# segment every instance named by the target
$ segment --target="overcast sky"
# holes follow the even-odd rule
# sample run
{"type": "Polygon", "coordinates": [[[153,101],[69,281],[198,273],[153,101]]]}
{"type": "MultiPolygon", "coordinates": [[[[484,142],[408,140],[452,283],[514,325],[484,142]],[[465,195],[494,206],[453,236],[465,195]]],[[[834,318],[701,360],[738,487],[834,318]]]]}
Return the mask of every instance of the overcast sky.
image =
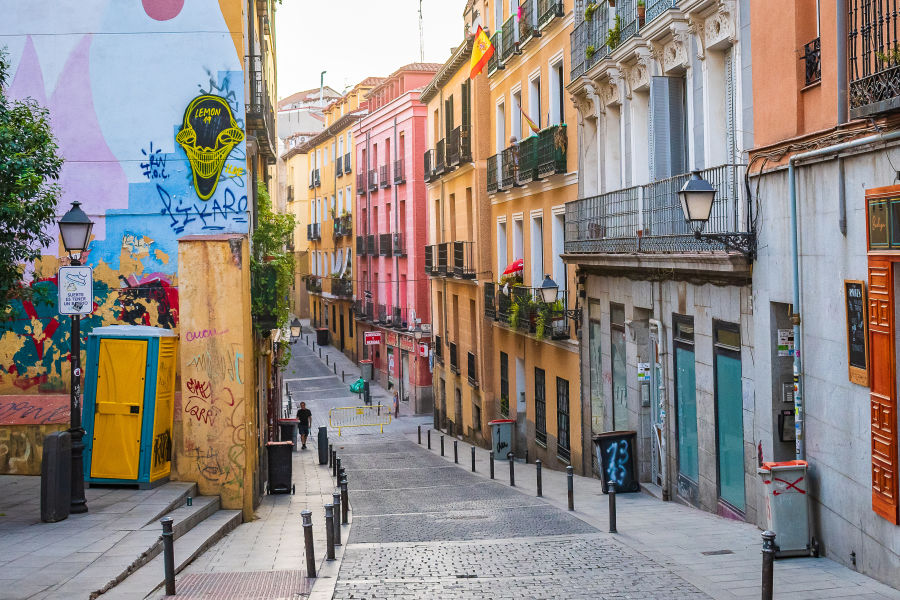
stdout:
{"type": "MultiPolygon", "coordinates": [[[[326,70],[325,84],[341,92],[369,76],[386,76],[405,64],[419,61],[418,0],[284,0],[276,9],[278,99],[299,91],[318,87],[320,71],[326,70]]],[[[443,63],[449,58],[450,49],[462,41],[464,29],[462,15],[466,0],[422,0],[425,62],[443,63]]]]}

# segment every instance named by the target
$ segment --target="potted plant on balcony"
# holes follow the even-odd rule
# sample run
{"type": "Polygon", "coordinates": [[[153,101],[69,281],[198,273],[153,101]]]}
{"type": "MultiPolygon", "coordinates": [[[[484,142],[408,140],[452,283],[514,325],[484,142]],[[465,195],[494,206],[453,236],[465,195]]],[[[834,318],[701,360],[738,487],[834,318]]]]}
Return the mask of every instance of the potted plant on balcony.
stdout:
{"type": "Polygon", "coordinates": [[[587,59],[591,59],[596,52],[596,49],[594,45],[588,45],[586,49],[586,57],[587,59]]]}
{"type": "Polygon", "coordinates": [[[586,21],[592,21],[594,13],[598,8],[598,4],[591,2],[585,7],[584,17],[586,21]]]}
{"type": "Polygon", "coordinates": [[[614,20],[613,28],[612,26],[607,33],[606,44],[610,51],[614,50],[620,42],[621,38],[621,17],[617,13],[614,20]]]}
{"type": "Polygon", "coordinates": [[[637,5],[638,24],[639,28],[643,27],[645,23],[645,19],[646,9],[644,0],[638,0],[637,5]]]}

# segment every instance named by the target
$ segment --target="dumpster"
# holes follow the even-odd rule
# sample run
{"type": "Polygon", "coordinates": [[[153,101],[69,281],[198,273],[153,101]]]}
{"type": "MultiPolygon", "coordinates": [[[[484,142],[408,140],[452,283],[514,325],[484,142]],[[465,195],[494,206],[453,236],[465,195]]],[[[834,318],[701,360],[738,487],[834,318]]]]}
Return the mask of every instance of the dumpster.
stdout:
{"type": "Polygon", "coordinates": [[[513,451],[512,444],[513,431],[516,423],[514,419],[499,419],[488,422],[491,432],[492,450],[495,460],[506,460],[509,452],[513,451]]]}
{"type": "Polygon", "coordinates": [[[287,441],[269,442],[266,444],[267,448],[268,462],[268,476],[267,493],[271,494],[286,493],[294,494],[295,488],[292,482],[292,464],[293,442],[287,441]]]}
{"type": "Polygon", "coordinates": [[[603,490],[606,494],[610,481],[615,484],[616,493],[625,493],[640,492],[638,477],[636,435],[636,431],[614,431],[598,434],[592,438],[603,484],[603,490]]]}
{"type": "Polygon", "coordinates": [[[373,360],[360,360],[359,365],[361,373],[361,377],[367,380],[371,380],[373,377],[373,360]]]}
{"type": "Polygon", "coordinates": [[[807,472],[808,464],[804,459],[780,462],[766,462],[757,470],[764,488],[766,523],[766,528],[776,533],[776,557],[801,556],[818,556],[818,543],[810,537],[809,524],[809,501],[807,472]]]}
{"type": "Polygon", "coordinates": [[[296,449],[298,438],[298,433],[299,421],[295,418],[286,418],[282,419],[279,419],[280,437],[281,441],[291,441],[294,445],[294,449],[296,449]]]}
{"type": "Polygon", "coordinates": [[[329,344],[329,332],[328,328],[316,328],[316,343],[320,346],[325,346],[329,344]]]}
{"type": "Polygon", "coordinates": [[[171,466],[177,336],[171,330],[146,326],[116,325],[93,329],[88,338],[85,389],[83,411],[85,480],[90,483],[138,485],[142,490],[168,482],[171,466]]]}
{"type": "Polygon", "coordinates": [[[70,515],[71,495],[71,472],[72,468],[71,449],[71,437],[68,431],[52,433],[45,437],[41,466],[41,489],[40,498],[41,520],[48,523],[57,522],[65,519],[70,515]]]}
{"type": "Polygon", "coordinates": [[[318,430],[317,445],[318,443],[318,459],[320,465],[326,465],[329,461],[329,452],[328,443],[327,426],[320,426],[318,430]]]}

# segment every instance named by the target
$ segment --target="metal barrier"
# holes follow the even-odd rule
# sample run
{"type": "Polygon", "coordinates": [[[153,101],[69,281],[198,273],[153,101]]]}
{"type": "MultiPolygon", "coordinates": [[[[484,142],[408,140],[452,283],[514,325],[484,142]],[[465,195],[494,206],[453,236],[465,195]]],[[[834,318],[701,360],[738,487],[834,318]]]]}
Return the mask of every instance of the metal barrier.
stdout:
{"type": "Polygon", "coordinates": [[[338,429],[339,437],[343,428],[355,427],[379,427],[383,434],[383,426],[391,424],[391,411],[386,407],[380,404],[375,406],[359,406],[334,408],[329,410],[329,423],[330,427],[338,429]]]}

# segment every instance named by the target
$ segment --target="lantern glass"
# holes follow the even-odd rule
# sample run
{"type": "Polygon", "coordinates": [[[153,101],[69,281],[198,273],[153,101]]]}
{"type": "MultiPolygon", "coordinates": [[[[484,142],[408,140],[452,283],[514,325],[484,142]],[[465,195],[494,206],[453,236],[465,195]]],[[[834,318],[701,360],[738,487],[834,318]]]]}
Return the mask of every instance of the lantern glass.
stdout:
{"type": "Polygon", "coordinates": [[[79,254],[88,248],[93,223],[81,209],[79,202],[75,201],[70,209],[60,220],[58,224],[64,248],[68,254],[79,254]]]}
{"type": "Polygon", "coordinates": [[[545,274],[545,277],[539,289],[544,303],[549,304],[556,300],[559,287],[557,283],[553,281],[549,274],[545,274]]]}
{"type": "Polygon", "coordinates": [[[694,170],[690,178],[679,192],[680,200],[684,218],[691,226],[694,231],[698,233],[709,219],[717,190],[707,181],[703,179],[699,171],[694,170]]]}

